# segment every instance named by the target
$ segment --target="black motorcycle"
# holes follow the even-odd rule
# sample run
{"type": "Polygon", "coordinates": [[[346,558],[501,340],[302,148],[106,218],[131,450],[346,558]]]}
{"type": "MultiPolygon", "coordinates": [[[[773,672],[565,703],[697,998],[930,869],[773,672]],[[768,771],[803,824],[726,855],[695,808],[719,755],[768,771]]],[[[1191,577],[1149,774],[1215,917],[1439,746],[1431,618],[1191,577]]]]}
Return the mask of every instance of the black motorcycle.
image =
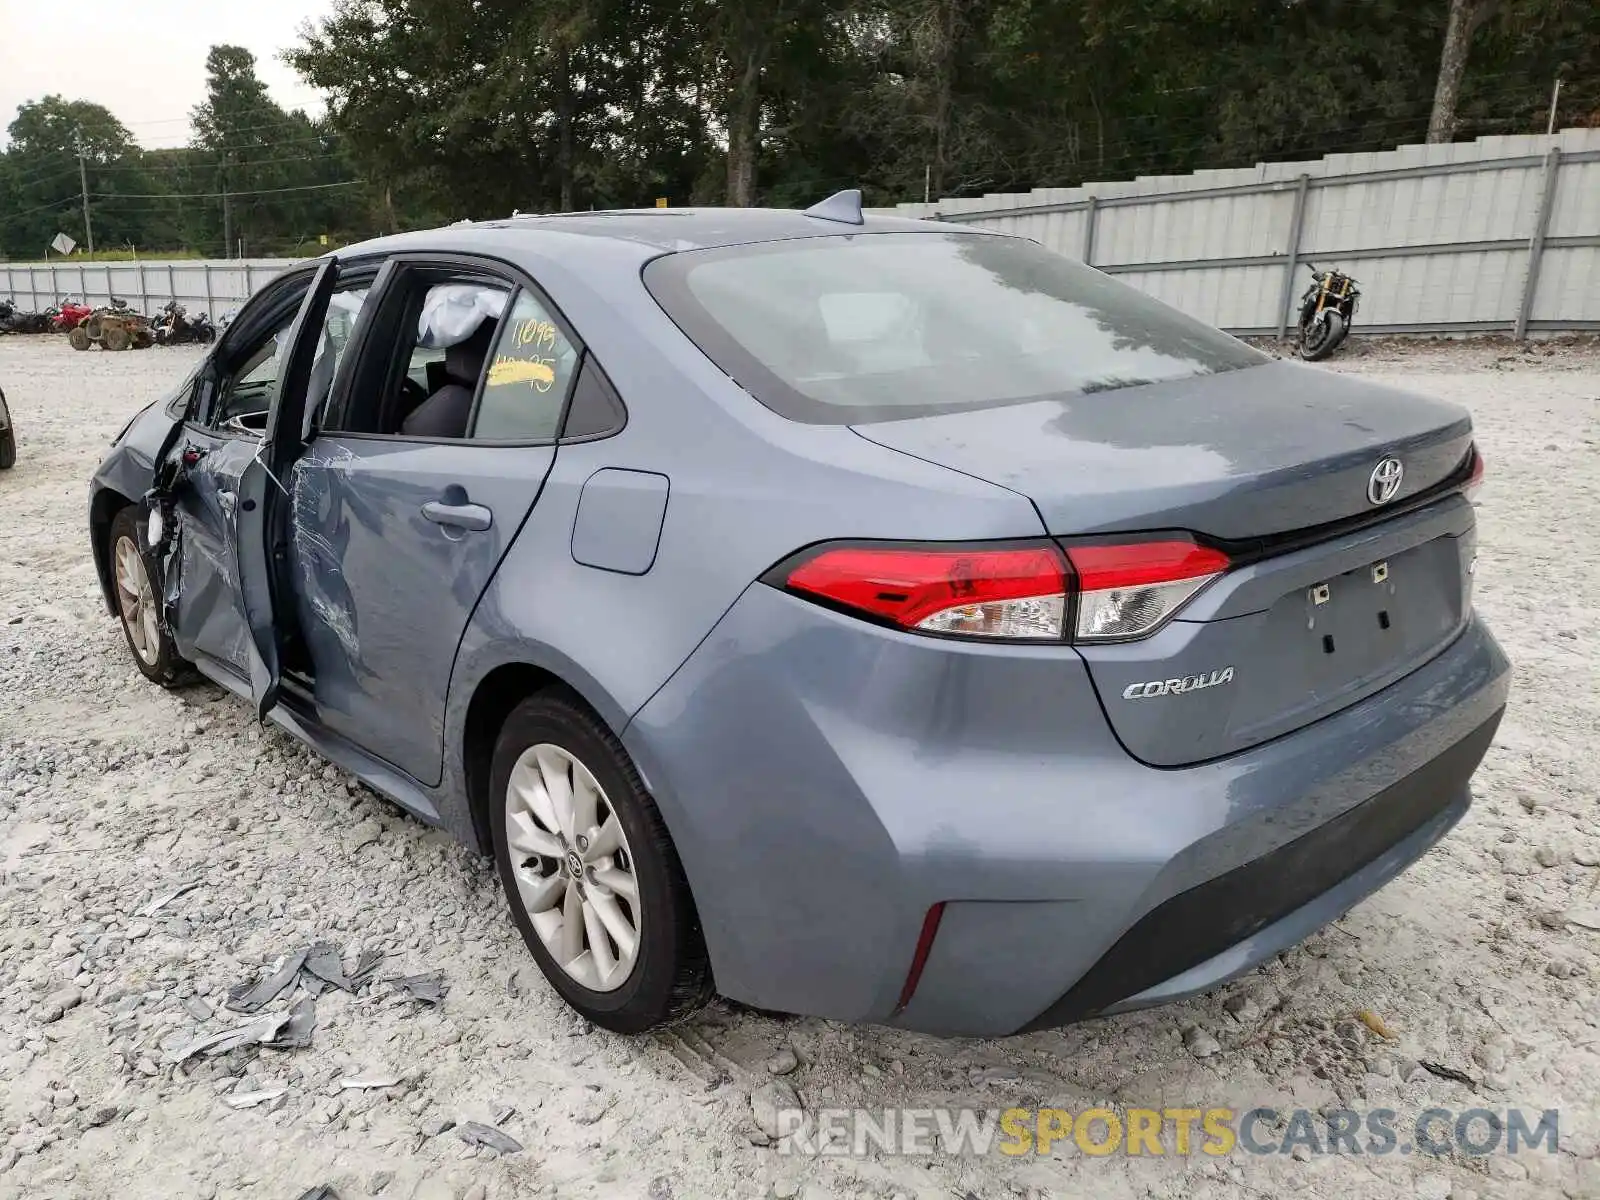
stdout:
{"type": "Polygon", "coordinates": [[[14,302],[4,299],[0,304],[0,333],[29,334],[47,333],[51,331],[52,315],[48,313],[22,312],[16,309],[14,302]]]}
{"type": "Polygon", "coordinates": [[[1348,336],[1357,307],[1360,294],[1356,281],[1351,277],[1335,270],[1319,271],[1314,264],[1307,263],[1314,280],[1302,297],[1299,316],[1299,345],[1301,357],[1308,361],[1320,361],[1330,356],[1348,336]]]}
{"type": "Polygon", "coordinates": [[[192,318],[188,316],[185,307],[174,299],[163,305],[158,314],[152,321],[152,331],[156,345],[176,345],[188,343],[209,344],[216,339],[216,330],[208,315],[202,313],[192,318]]]}

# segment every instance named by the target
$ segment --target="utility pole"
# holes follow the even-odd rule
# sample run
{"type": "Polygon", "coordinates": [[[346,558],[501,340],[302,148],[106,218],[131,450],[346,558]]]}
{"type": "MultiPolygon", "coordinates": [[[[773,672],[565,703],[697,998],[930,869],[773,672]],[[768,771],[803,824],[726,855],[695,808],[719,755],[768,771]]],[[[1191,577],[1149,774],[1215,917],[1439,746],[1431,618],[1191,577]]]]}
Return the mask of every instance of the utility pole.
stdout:
{"type": "Polygon", "coordinates": [[[1547,134],[1553,134],[1555,130],[1557,111],[1557,106],[1562,85],[1562,79],[1558,76],[1554,85],[1547,128],[1547,134]]]}
{"type": "Polygon", "coordinates": [[[91,219],[89,195],[87,186],[86,165],[83,143],[80,137],[77,143],[78,164],[80,168],[80,180],[82,207],[85,230],[85,237],[88,254],[92,256],[94,252],[94,242],[91,219]]]}
{"type": "Polygon", "coordinates": [[[224,258],[231,257],[232,251],[231,214],[230,210],[225,169],[226,165],[226,151],[221,156],[219,163],[219,190],[221,194],[222,208],[224,258]]]}

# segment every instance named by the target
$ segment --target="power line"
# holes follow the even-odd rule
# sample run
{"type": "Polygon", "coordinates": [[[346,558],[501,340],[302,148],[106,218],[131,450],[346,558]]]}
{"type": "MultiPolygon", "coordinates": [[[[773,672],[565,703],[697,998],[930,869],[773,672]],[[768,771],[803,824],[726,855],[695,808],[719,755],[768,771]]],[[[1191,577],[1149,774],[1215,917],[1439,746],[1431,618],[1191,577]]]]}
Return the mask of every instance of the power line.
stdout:
{"type": "Polygon", "coordinates": [[[80,199],[76,194],[58,201],[40,205],[4,214],[8,219],[27,215],[47,209],[58,209],[72,204],[80,199]]]}
{"type": "Polygon", "coordinates": [[[94,193],[92,198],[109,200],[120,199],[220,199],[224,197],[238,197],[277,194],[338,188],[363,184],[367,181],[358,179],[329,183],[254,190],[182,193],[94,193]]]}

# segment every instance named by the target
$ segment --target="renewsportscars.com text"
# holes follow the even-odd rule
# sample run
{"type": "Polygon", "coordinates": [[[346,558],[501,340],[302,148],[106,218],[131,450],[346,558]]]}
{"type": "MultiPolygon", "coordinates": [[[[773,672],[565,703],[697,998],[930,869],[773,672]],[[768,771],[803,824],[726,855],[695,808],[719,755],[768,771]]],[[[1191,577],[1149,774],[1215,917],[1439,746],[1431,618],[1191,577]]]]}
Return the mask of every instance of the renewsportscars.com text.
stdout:
{"type": "Polygon", "coordinates": [[[1007,1109],[925,1108],[782,1110],[778,1113],[779,1153],[808,1156],[927,1155],[1085,1155],[1089,1156],[1288,1155],[1409,1155],[1556,1153],[1559,1145],[1559,1110],[1426,1109],[1410,1120],[1389,1109],[1326,1111],[1181,1107],[1071,1110],[1020,1107],[1007,1109]]]}

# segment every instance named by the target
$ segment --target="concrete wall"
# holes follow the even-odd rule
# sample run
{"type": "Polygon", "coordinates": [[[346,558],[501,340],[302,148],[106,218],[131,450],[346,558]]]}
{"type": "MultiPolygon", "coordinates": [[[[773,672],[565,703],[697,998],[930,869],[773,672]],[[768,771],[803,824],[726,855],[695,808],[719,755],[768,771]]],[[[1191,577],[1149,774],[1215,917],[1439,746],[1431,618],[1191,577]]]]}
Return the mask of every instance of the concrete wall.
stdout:
{"type": "Polygon", "coordinates": [[[1303,264],[1334,265],[1358,278],[1363,292],[1357,327],[1375,332],[1554,331],[1600,329],[1600,129],[1568,129],[1554,135],[1494,136],[1467,143],[1404,146],[1388,152],[1331,155],[1319,160],[1084,185],[899,206],[892,211],[1026,236],[1097,267],[1208,321],[1239,333],[1275,333],[1286,326],[1310,277],[1303,264]]]}

